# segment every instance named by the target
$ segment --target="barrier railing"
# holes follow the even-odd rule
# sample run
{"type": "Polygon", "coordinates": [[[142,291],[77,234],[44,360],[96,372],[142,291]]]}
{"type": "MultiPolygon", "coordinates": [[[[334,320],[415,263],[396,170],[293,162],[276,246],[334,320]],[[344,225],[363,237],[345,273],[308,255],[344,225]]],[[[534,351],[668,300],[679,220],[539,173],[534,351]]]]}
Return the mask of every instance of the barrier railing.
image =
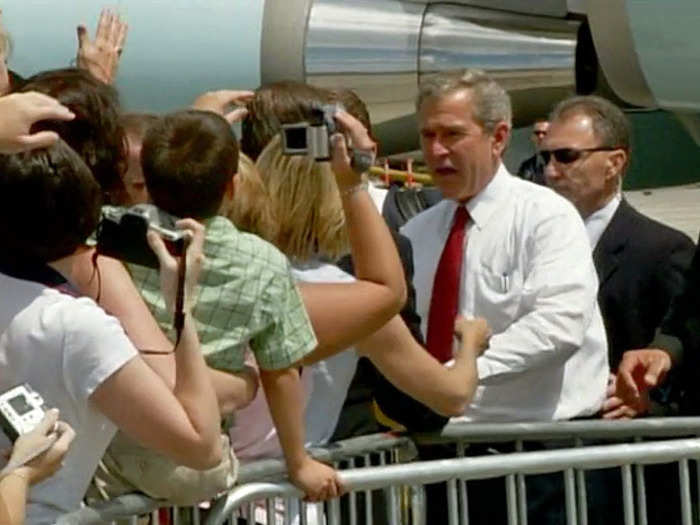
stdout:
{"type": "MultiPolygon", "coordinates": [[[[519,452],[497,456],[459,458],[388,466],[346,470],[339,473],[342,482],[349,491],[368,491],[405,485],[420,486],[447,481],[448,525],[468,522],[464,506],[460,504],[460,496],[457,480],[471,480],[560,472],[564,475],[567,525],[579,525],[579,515],[577,507],[580,503],[576,495],[574,472],[622,466],[623,472],[623,484],[625,524],[634,524],[634,504],[630,466],[660,463],[679,462],[680,491],[683,525],[690,525],[692,521],[688,460],[700,458],[700,439],[684,439],[649,443],[617,444],[532,452],[519,452]]],[[[206,520],[207,525],[222,525],[234,511],[252,501],[275,498],[299,498],[301,494],[298,489],[289,483],[266,483],[262,482],[238,487],[217,502],[206,520]]],[[[520,520],[514,484],[508,483],[506,501],[509,525],[516,525],[520,520]]],[[[327,518],[327,525],[340,524],[336,506],[331,505],[327,518]]]]}
{"type": "MultiPolygon", "coordinates": [[[[338,468],[353,468],[359,464],[366,465],[373,464],[386,465],[415,458],[415,445],[408,437],[390,433],[382,433],[353,438],[329,444],[328,446],[310,449],[311,455],[319,460],[332,464],[338,468]]],[[[137,523],[137,517],[150,514],[152,523],[158,523],[157,510],[168,509],[171,521],[176,525],[180,521],[186,521],[198,525],[202,520],[202,510],[197,507],[184,509],[172,506],[167,501],[155,500],[141,494],[128,494],[103,503],[95,504],[65,515],[57,521],[57,525],[95,525],[118,521],[137,523]]],[[[237,483],[242,486],[252,483],[267,480],[278,480],[286,478],[286,469],[284,461],[277,459],[265,459],[240,464],[237,483]]],[[[267,513],[272,517],[275,513],[269,502],[264,502],[267,513]]],[[[246,508],[246,516],[252,516],[253,512],[246,508]]]]}
{"type": "MultiPolygon", "coordinates": [[[[530,473],[563,471],[569,523],[587,525],[585,470],[614,466],[621,469],[626,524],[634,522],[634,501],[638,523],[646,524],[644,465],[649,463],[678,460],[683,499],[683,524],[691,509],[688,484],[689,474],[687,459],[700,457],[697,448],[700,444],[696,439],[672,440],[655,443],[639,443],[644,439],[666,439],[700,435],[700,418],[649,418],[625,421],[588,420],[564,422],[529,423],[451,423],[438,434],[423,434],[409,437],[390,434],[380,434],[351,439],[313,450],[313,455],[340,468],[341,478],[350,491],[343,513],[343,522],[373,524],[373,491],[381,487],[386,494],[386,522],[392,524],[409,523],[421,525],[425,522],[423,485],[446,480],[450,519],[454,511],[461,523],[466,523],[467,493],[466,480],[501,476],[505,477],[509,523],[525,525],[527,521],[527,496],[524,477],[530,473]],[[457,459],[390,465],[410,461],[415,456],[415,445],[455,444],[457,459]],[[472,443],[513,443],[516,452],[494,456],[462,458],[472,443]],[[531,441],[552,441],[557,443],[558,450],[523,452],[523,444],[531,441]],[[634,444],[590,445],[590,440],[635,440],[634,444]],[[364,511],[358,509],[357,494],[363,494],[364,511]],[[569,460],[573,463],[566,465],[560,462],[569,460]],[[429,472],[436,467],[440,472],[429,472]]],[[[212,507],[203,512],[198,508],[189,509],[188,523],[223,523],[235,510],[238,516],[250,519],[262,508],[266,523],[308,523],[306,506],[297,500],[299,493],[289,484],[281,481],[285,475],[284,463],[278,460],[263,460],[241,465],[239,486],[213,503],[212,507]]],[[[130,494],[93,508],[85,508],[65,516],[58,522],[62,525],[87,525],[142,515],[169,504],[130,494]]],[[[321,510],[328,524],[339,523],[340,503],[335,499],[321,510]]],[[[173,522],[177,524],[179,513],[173,509],[173,522]]]]}

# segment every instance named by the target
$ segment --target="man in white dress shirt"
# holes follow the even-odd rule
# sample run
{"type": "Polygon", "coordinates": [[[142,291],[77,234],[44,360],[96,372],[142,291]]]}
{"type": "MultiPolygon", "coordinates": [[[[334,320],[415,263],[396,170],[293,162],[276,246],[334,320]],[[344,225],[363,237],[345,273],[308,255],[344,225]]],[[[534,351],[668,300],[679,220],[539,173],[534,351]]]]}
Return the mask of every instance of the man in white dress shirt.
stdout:
{"type": "Polygon", "coordinates": [[[437,270],[458,208],[465,208],[468,213],[462,245],[457,311],[464,316],[483,316],[489,321],[493,334],[488,348],[478,360],[480,384],[473,401],[463,417],[472,421],[560,420],[593,415],[600,409],[604,396],[608,370],[604,328],[596,302],[597,280],[586,231],[574,206],[550,190],[510,175],[500,161],[511,131],[511,111],[509,97],[499,85],[481,72],[469,70],[437,74],[421,84],[417,105],[422,147],[426,162],[446,200],[413,218],[400,230],[413,242],[417,306],[430,347],[431,322],[445,316],[452,317],[447,300],[434,297],[434,285],[444,278],[437,270]]]}
{"type": "MultiPolygon", "coordinates": [[[[511,105],[506,91],[481,71],[470,70],[435,74],[420,84],[417,106],[423,155],[445,200],[413,218],[400,231],[413,242],[417,307],[429,351],[446,362],[453,352],[452,328],[455,315],[486,317],[493,332],[488,348],[478,360],[479,386],[462,419],[470,421],[534,421],[563,420],[597,414],[604,399],[608,372],[605,332],[596,300],[597,279],[586,231],[580,216],[571,204],[548,188],[511,176],[500,161],[511,132],[511,105]]],[[[532,523],[562,523],[564,518],[561,476],[528,476],[528,510],[532,523]]],[[[503,481],[470,483],[470,506],[470,523],[505,523],[503,481]]],[[[428,493],[429,512],[440,522],[440,488],[428,493]]],[[[427,451],[422,457],[444,457],[445,451],[427,451]]]]}

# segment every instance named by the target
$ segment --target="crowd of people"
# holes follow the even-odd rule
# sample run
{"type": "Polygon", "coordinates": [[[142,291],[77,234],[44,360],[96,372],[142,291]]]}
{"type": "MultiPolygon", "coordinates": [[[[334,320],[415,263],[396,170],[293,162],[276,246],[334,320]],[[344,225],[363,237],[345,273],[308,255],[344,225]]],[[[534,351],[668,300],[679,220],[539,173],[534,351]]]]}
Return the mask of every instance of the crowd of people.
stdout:
{"type": "MultiPolygon", "coordinates": [[[[41,441],[51,440],[41,454],[0,475],[0,522],[22,523],[25,509],[28,523],[50,523],[81,504],[136,491],[187,506],[234,487],[239,461],[283,456],[290,480],[313,502],[336,497],[345,490],[333,468],[310,457],[307,447],[385,427],[438,431],[451,418],[468,421],[554,421],[601,417],[607,419],[696,413],[695,364],[700,337],[694,287],[700,262],[690,238],[639,213],[623,198],[622,181],[631,156],[630,123],[617,106],[593,95],[563,99],[535,128],[538,150],[521,178],[511,175],[501,161],[513,128],[509,94],[481,70],[446,71],[421,80],[416,106],[423,157],[443,198],[403,224],[384,220],[394,201],[387,199],[381,211],[370,195],[365,171],[378,152],[368,111],[356,94],[342,86],[329,90],[295,82],[278,82],[250,91],[218,91],[202,94],[187,108],[166,115],[123,113],[113,81],[128,29],[116,14],[105,11],[93,40],[80,26],[77,67],[41,72],[25,79],[5,70],[10,39],[0,27],[0,274],[0,392],[26,382],[52,407],[34,435],[21,436],[14,446],[20,458],[41,441]],[[152,227],[146,235],[159,269],[103,253],[103,214],[151,204],[186,234],[179,258],[152,227]],[[280,137],[284,125],[317,120],[320,107],[332,107],[337,132],[330,137],[330,160],[288,154],[280,137]],[[242,122],[240,143],[231,127],[242,122]]],[[[529,513],[534,523],[562,523],[563,484],[549,476],[528,476],[529,513]]],[[[470,517],[474,523],[505,523],[503,481],[489,480],[470,486],[470,517]]],[[[619,523],[621,510],[602,496],[592,502],[596,523],[619,523]]],[[[441,524],[443,488],[437,487],[427,496],[432,519],[441,524]]],[[[593,493],[613,494],[614,476],[591,477],[593,493]]],[[[418,452],[423,459],[453,457],[451,447],[426,447],[418,452]]],[[[651,501],[651,522],[664,503],[651,501]]]]}

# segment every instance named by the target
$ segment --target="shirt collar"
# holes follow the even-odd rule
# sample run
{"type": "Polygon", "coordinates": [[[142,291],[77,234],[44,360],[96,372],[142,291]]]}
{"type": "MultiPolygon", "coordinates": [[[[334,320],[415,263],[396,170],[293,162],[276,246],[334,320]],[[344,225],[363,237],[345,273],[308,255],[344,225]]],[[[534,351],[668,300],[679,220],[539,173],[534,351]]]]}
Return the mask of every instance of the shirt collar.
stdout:
{"type": "MultiPolygon", "coordinates": [[[[511,176],[501,162],[496,173],[489,183],[476,195],[470,199],[466,204],[466,208],[469,213],[471,219],[479,229],[483,228],[493,214],[498,210],[502,208],[502,197],[507,190],[507,185],[511,176]]],[[[450,219],[459,205],[457,201],[450,201],[450,210],[450,219]]]]}
{"type": "Polygon", "coordinates": [[[612,219],[613,216],[618,208],[621,201],[621,195],[618,193],[604,206],[587,217],[584,221],[592,250],[595,248],[603,233],[612,219]]]}

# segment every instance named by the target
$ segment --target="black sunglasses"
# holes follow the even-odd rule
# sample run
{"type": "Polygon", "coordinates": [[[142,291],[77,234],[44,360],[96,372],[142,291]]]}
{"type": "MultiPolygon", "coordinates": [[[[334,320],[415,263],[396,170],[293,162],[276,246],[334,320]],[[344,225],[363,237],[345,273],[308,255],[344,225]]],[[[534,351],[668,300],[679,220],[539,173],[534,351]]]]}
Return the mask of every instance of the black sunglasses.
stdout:
{"type": "Polygon", "coordinates": [[[587,152],[608,151],[613,151],[621,148],[617,147],[597,147],[595,148],[583,148],[579,149],[575,148],[562,148],[551,150],[539,150],[538,155],[546,166],[549,162],[552,155],[558,163],[565,164],[569,164],[574,162],[581,158],[582,155],[587,152]]]}

